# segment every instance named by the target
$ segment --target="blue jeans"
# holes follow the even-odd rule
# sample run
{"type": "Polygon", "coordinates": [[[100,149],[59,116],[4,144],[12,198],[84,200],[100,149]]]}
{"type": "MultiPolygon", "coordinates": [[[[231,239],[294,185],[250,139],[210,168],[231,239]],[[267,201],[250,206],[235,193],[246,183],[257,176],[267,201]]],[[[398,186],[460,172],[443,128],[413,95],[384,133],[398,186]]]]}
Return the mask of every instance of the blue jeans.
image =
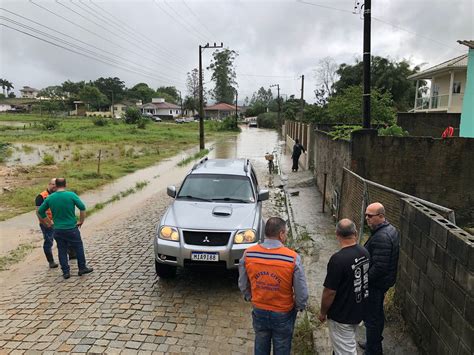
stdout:
{"type": "Polygon", "coordinates": [[[386,290],[378,289],[369,287],[369,295],[365,311],[364,322],[366,329],[366,347],[364,355],[380,355],[383,353],[382,346],[383,337],[382,335],[384,327],[384,311],[383,307],[385,294],[386,290]]]}
{"type": "Polygon", "coordinates": [[[273,341],[273,355],[289,355],[291,350],[291,346],[295,321],[297,313],[295,309],[289,312],[278,312],[270,311],[254,308],[252,312],[253,326],[255,333],[255,344],[254,351],[255,355],[266,355],[270,354],[272,339],[273,341]]]}
{"type": "Polygon", "coordinates": [[[44,238],[43,249],[45,254],[52,254],[53,240],[53,234],[54,230],[53,227],[49,228],[42,224],[40,224],[40,227],[44,238]]]}
{"type": "Polygon", "coordinates": [[[78,266],[79,270],[86,268],[86,262],[83,245],[79,229],[76,227],[72,229],[62,230],[54,229],[54,238],[56,241],[58,249],[58,255],[60,264],[63,274],[68,274],[70,271],[68,260],[68,248],[72,249],[76,252],[78,266]]]}

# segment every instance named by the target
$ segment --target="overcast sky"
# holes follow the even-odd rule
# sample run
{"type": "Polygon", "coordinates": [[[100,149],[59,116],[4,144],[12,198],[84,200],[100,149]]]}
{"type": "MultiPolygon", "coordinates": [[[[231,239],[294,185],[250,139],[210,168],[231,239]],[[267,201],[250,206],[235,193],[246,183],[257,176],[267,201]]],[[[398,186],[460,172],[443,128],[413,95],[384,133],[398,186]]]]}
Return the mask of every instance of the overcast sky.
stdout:
{"type": "MultiPolygon", "coordinates": [[[[279,83],[283,94],[300,96],[300,75],[305,74],[305,100],[313,102],[316,83],[314,72],[320,59],[329,56],[334,58],[337,63],[352,63],[362,54],[363,22],[361,15],[352,13],[355,4],[353,0],[320,1],[316,0],[244,0],[221,0],[217,1],[197,0],[13,0],[0,0],[0,23],[43,39],[51,44],[4,26],[0,26],[0,75],[14,84],[16,94],[22,86],[31,86],[39,89],[66,81],[94,80],[99,77],[119,77],[130,87],[140,82],[145,82],[155,89],[159,86],[175,86],[185,94],[186,73],[198,66],[198,46],[206,43],[223,42],[225,47],[237,51],[239,55],[235,63],[239,90],[239,100],[249,96],[260,87],[279,83]]],[[[414,65],[424,64],[426,68],[467,52],[467,47],[456,44],[458,39],[474,39],[474,0],[372,0],[372,54],[391,57],[398,60],[407,59],[414,65]]],[[[203,53],[203,68],[210,64],[212,50],[206,49],[203,53]]],[[[206,72],[205,79],[207,89],[211,88],[210,75],[206,72]]]]}

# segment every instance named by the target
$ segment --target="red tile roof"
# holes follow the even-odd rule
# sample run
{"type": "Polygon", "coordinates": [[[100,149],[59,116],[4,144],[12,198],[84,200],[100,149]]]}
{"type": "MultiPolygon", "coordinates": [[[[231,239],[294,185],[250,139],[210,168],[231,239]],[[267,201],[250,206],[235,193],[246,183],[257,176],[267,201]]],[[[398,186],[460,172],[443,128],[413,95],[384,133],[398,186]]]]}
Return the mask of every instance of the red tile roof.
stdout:
{"type": "MultiPolygon", "coordinates": [[[[217,104],[210,106],[205,107],[204,110],[207,111],[231,111],[235,110],[235,105],[231,105],[226,103],[217,103],[217,104]]],[[[237,108],[240,109],[240,107],[237,108]]]]}

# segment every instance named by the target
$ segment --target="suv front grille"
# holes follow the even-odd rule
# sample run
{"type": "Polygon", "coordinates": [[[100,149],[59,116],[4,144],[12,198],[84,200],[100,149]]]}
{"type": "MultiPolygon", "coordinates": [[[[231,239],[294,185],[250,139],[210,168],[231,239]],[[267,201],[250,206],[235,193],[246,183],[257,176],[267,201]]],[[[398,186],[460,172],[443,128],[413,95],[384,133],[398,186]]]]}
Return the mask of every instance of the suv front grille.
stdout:
{"type": "Polygon", "coordinates": [[[193,231],[183,231],[184,240],[186,244],[194,245],[211,246],[224,246],[228,243],[231,233],[229,232],[215,232],[193,231]]]}

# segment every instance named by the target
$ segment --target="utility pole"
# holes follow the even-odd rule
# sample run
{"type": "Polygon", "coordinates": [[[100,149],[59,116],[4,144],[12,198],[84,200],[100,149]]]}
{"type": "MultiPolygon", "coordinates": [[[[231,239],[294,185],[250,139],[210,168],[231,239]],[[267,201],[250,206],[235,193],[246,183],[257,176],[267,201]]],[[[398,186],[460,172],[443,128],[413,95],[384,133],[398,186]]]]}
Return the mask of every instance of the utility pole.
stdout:
{"type": "Polygon", "coordinates": [[[236,89],[235,94],[236,94],[235,109],[235,128],[237,128],[238,124],[238,93],[236,89]]]}
{"type": "Polygon", "coordinates": [[[280,88],[279,84],[272,84],[274,85],[270,85],[270,87],[277,87],[277,93],[278,111],[278,124],[281,125],[280,117],[281,115],[281,110],[280,93],[280,88]]]}
{"type": "Polygon", "coordinates": [[[371,59],[371,0],[365,0],[364,5],[364,25],[363,48],[363,80],[364,78],[363,87],[363,128],[367,129],[371,129],[371,109],[370,102],[371,92],[370,87],[371,77],[370,78],[371,59]]]}
{"type": "Polygon", "coordinates": [[[300,116],[300,120],[303,121],[304,109],[305,104],[304,99],[304,75],[302,75],[301,78],[301,101],[300,116]]]}
{"type": "Polygon", "coordinates": [[[111,92],[112,96],[111,94],[112,102],[112,116],[113,120],[115,118],[114,111],[114,92],[112,89],[111,92]]]}
{"type": "Polygon", "coordinates": [[[205,150],[204,129],[204,124],[203,89],[203,83],[202,60],[202,50],[208,48],[212,49],[215,48],[223,48],[223,43],[221,42],[220,46],[216,46],[216,43],[212,46],[209,45],[209,43],[203,46],[199,45],[199,122],[200,144],[200,150],[205,150]]]}
{"type": "Polygon", "coordinates": [[[183,106],[183,102],[181,92],[180,90],[176,90],[179,92],[180,100],[181,113],[181,117],[185,116],[184,115],[183,106]]]}

